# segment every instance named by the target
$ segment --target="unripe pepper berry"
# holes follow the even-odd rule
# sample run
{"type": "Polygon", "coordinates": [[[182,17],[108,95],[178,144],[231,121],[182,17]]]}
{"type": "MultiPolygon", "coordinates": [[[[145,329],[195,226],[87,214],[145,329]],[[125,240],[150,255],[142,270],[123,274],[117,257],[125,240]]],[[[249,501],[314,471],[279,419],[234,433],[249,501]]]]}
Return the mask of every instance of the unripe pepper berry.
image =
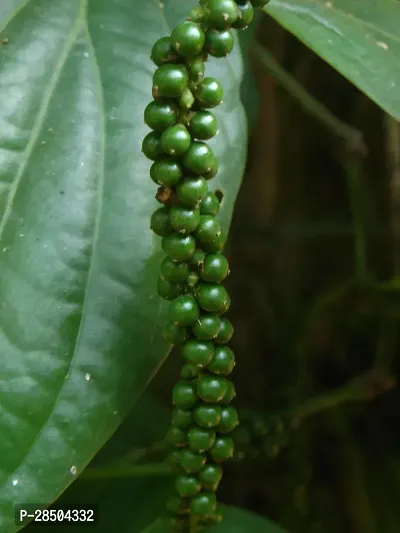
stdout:
{"type": "Polygon", "coordinates": [[[175,408],[172,412],[171,421],[171,426],[176,427],[180,429],[188,429],[191,425],[193,421],[193,414],[191,410],[187,410],[179,408],[175,408]]]}
{"type": "Polygon", "coordinates": [[[179,57],[176,51],[172,46],[170,37],[162,37],[155,42],[152,48],[151,53],[151,58],[154,63],[158,66],[167,63],[173,63],[179,61],[179,57]]]}
{"type": "Polygon", "coordinates": [[[219,463],[224,461],[233,457],[234,451],[234,444],[233,440],[229,437],[225,436],[221,436],[216,438],[215,442],[210,452],[211,455],[215,462],[219,463]]]}
{"type": "Polygon", "coordinates": [[[189,381],[182,380],[177,383],[173,389],[172,397],[174,406],[185,409],[189,409],[193,407],[197,402],[196,385],[189,381]]]}
{"type": "Polygon", "coordinates": [[[233,371],[235,364],[235,359],[233,351],[229,347],[225,346],[217,346],[215,349],[213,359],[209,364],[207,368],[210,372],[220,375],[228,376],[233,371]]]}
{"type": "Polygon", "coordinates": [[[254,17],[254,10],[253,6],[250,1],[245,1],[238,4],[239,16],[235,23],[232,26],[233,28],[238,29],[246,29],[251,23],[254,17]]]}
{"type": "Polygon", "coordinates": [[[205,59],[206,59],[204,54],[200,54],[200,55],[191,59],[187,60],[187,66],[190,80],[194,81],[196,84],[203,80],[205,71],[205,59]]]}
{"type": "Polygon", "coordinates": [[[189,80],[187,69],[183,65],[175,64],[164,64],[157,68],[153,75],[153,93],[156,98],[162,97],[167,98],[172,98],[179,97],[186,87],[189,80]]]}
{"type": "Polygon", "coordinates": [[[167,128],[176,124],[178,116],[176,104],[168,100],[156,100],[158,101],[153,101],[146,106],[144,113],[144,121],[150,128],[158,132],[163,132],[167,128]]]}
{"type": "Polygon", "coordinates": [[[220,424],[222,413],[221,407],[218,405],[198,405],[194,410],[194,418],[196,422],[200,427],[211,428],[216,427],[220,424]]]}
{"type": "Polygon", "coordinates": [[[185,234],[190,233],[196,230],[200,222],[200,212],[198,208],[192,208],[178,205],[171,208],[169,215],[169,221],[171,228],[179,233],[185,234]]]}
{"type": "Polygon", "coordinates": [[[170,209],[164,206],[159,208],[153,212],[150,223],[150,227],[155,234],[159,236],[168,236],[172,231],[169,221],[169,213],[170,209]]]}
{"type": "Polygon", "coordinates": [[[201,201],[200,206],[200,211],[201,215],[204,215],[215,216],[219,213],[220,203],[217,197],[214,193],[210,192],[208,192],[207,196],[201,201]]]}
{"type": "Polygon", "coordinates": [[[173,300],[184,292],[184,286],[179,283],[172,283],[160,277],[157,283],[157,293],[164,299],[169,300],[173,300]]]}
{"type": "Polygon", "coordinates": [[[183,155],[182,161],[185,167],[192,172],[196,174],[201,175],[207,172],[211,169],[213,161],[215,157],[213,151],[206,143],[199,141],[194,141],[191,145],[188,151],[183,155]]]}
{"type": "Polygon", "coordinates": [[[188,363],[196,366],[200,368],[206,367],[213,359],[214,351],[214,347],[212,343],[204,341],[200,341],[196,339],[189,339],[182,347],[181,352],[182,356],[188,363]]]}
{"type": "Polygon", "coordinates": [[[176,233],[172,233],[164,238],[163,236],[162,243],[162,247],[164,251],[172,260],[179,261],[189,261],[195,253],[196,247],[196,241],[192,235],[183,235],[176,233]]]}
{"type": "Polygon", "coordinates": [[[182,203],[182,204],[193,207],[197,206],[206,198],[208,190],[207,183],[203,177],[199,176],[199,177],[186,178],[179,183],[176,189],[177,196],[182,203]]]}
{"type": "Polygon", "coordinates": [[[205,257],[205,253],[201,250],[196,250],[194,254],[189,262],[189,264],[195,267],[199,267],[204,261],[205,257]]]}
{"type": "Polygon", "coordinates": [[[189,264],[184,262],[178,263],[169,258],[170,257],[165,257],[161,264],[161,276],[168,281],[173,282],[181,282],[185,281],[188,276],[189,272],[189,264]]]}
{"type": "Polygon", "coordinates": [[[224,397],[220,403],[226,405],[231,403],[232,401],[236,396],[236,391],[235,386],[233,382],[227,379],[226,381],[227,385],[227,391],[224,397]]]}
{"type": "Polygon", "coordinates": [[[194,515],[208,516],[212,514],[215,510],[217,505],[216,497],[214,493],[203,492],[198,494],[191,499],[190,512],[194,515]]]}
{"type": "Polygon", "coordinates": [[[205,257],[204,263],[201,268],[200,273],[201,278],[206,281],[212,283],[220,283],[228,276],[229,272],[229,264],[227,259],[221,254],[210,254],[205,257]]]}
{"type": "Polygon", "coordinates": [[[189,130],[193,137],[202,140],[209,140],[217,134],[218,130],[218,125],[217,120],[214,114],[208,111],[198,111],[191,119],[189,125],[189,130]]]}
{"type": "Polygon", "coordinates": [[[181,475],[176,478],[175,486],[178,493],[181,497],[188,497],[193,496],[198,493],[201,489],[201,485],[196,476],[188,475],[181,475]]]}
{"type": "Polygon", "coordinates": [[[164,151],[161,144],[161,137],[157,132],[153,131],[148,134],[144,137],[142,144],[142,151],[147,158],[153,161],[156,161],[165,157],[164,151]]]}
{"type": "Polygon", "coordinates": [[[217,336],[214,341],[217,344],[224,344],[228,343],[231,339],[233,335],[234,331],[232,323],[227,318],[223,317],[221,317],[221,324],[219,332],[217,336]]]}
{"type": "Polygon", "coordinates": [[[189,331],[187,328],[178,326],[172,322],[167,321],[163,328],[163,336],[166,341],[174,345],[178,345],[182,344],[188,340],[189,336],[189,331]]]}
{"type": "Polygon", "coordinates": [[[173,497],[168,500],[166,509],[173,514],[180,516],[184,515],[189,514],[190,510],[189,504],[189,500],[187,499],[177,497],[173,497]]]}
{"type": "Polygon", "coordinates": [[[201,470],[204,466],[206,462],[206,455],[202,454],[193,451],[190,449],[186,448],[181,451],[180,460],[179,464],[183,470],[187,473],[195,473],[201,470]]]}
{"type": "Polygon", "coordinates": [[[223,476],[223,472],[221,466],[214,464],[206,464],[200,471],[198,476],[200,481],[204,487],[208,490],[215,492],[215,491],[219,484],[223,476]]]}
{"type": "Polygon", "coordinates": [[[150,177],[156,184],[161,185],[167,187],[173,187],[179,183],[183,175],[183,170],[178,160],[171,157],[160,160],[153,163],[150,169],[150,177]]]}
{"type": "Polygon", "coordinates": [[[206,77],[196,88],[195,97],[203,107],[208,108],[213,108],[217,106],[222,102],[223,96],[223,90],[221,84],[214,78],[210,77],[206,77]]]}
{"type": "Polygon", "coordinates": [[[219,31],[214,29],[210,29],[207,33],[206,44],[206,48],[210,55],[214,56],[219,58],[227,56],[233,50],[234,46],[234,39],[232,31],[230,30],[219,31]]]}
{"type": "Polygon", "coordinates": [[[192,328],[193,333],[197,339],[202,340],[210,340],[215,339],[218,335],[221,325],[221,318],[217,315],[212,314],[208,314],[202,313],[198,318],[192,328]]]}
{"type": "Polygon", "coordinates": [[[203,49],[205,42],[205,33],[199,24],[192,22],[184,22],[176,27],[172,32],[171,37],[171,43],[174,48],[181,56],[188,57],[192,57],[198,55],[203,49]]]}
{"type": "MultiPolygon", "coordinates": [[[[230,303],[230,298],[225,288],[221,285],[201,283],[196,288],[196,296],[199,306],[204,310],[213,313],[224,313],[229,309],[230,303]]],[[[170,237],[166,237],[167,240],[170,237]]]]}
{"type": "Polygon", "coordinates": [[[215,157],[214,157],[211,163],[211,166],[208,172],[204,173],[204,176],[203,176],[207,181],[212,179],[218,174],[219,168],[219,163],[217,158],[215,157]]]}
{"type": "Polygon", "coordinates": [[[207,403],[216,403],[221,401],[224,397],[227,392],[228,388],[227,384],[224,378],[204,374],[199,376],[197,383],[197,393],[200,399],[207,403]]]}
{"type": "Polygon", "coordinates": [[[217,253],[222,251],[226,243],[227,238],[227,234],[223,231],[221,231],[221,233],[214,241],[210,242],[205,242],[201,245],[203,250],[208,253],[217,253]]]}
{"type": "Polygon", "coordinates": [[[238,9],[237,5],[234,0],[209,0],[206,6],[206,11],[208,23],[213,27],[222,30],[231,27],[233,23],[237,20],[238,16],[238,9]]]}
{"type": "Polygon", "coordinates": [[[179,428],[175,427],[171,427],[168,431],[166,436],[165,439],[167,442],[173,446],[185,446],[187,443],[187,431],[185,431],[179,428]]]}
{"type": "Polygon", "coordinates": [[[162,148],[166,154],[172,155],[179,156],[185,153],[189,148],[191,144],[191,138],[190,134],[187,129],[183,124],[177,124],[168,128],[162,133],[161,138],[161,144],[162,148]]]}
{"type": "MultiPolygon", "coordinates": [[[[238,414],[236,409],[232,406],[222,407],[221,416],[221,421],[218,427],[218,431],[221,433],[228,433],[234,430],[238,426],[239,422],[238,414]]],[[[189,436],[188,439],[189,441],[189,436]]]]}
{"type": "Polygon", "coordinates": [[[180,296],[171,302],[169,309],[169,317],[171,321],[177,325],[182,326],[189,326],[193,324],[197,320],[200,311],[194,296],[190,294],[180,296]]]}
{"type": "Polygon", "coordinates": [[[206,243],[211,243],[216,240],[221,233],[221,226],[219,221],[215,217],[207,215],[200,215],[199,223],[197,227],[195,236],[199,240],[201,244],[206,243]]]}
{"type": "Polygon", "coordinates": [[[195,452],[204,452],[210,449],[213,445],[215,441],[216,437],[215,431],[198,427],[193,427],[188,430],[187,437],[187,441],[190,449],[195,452]]]}

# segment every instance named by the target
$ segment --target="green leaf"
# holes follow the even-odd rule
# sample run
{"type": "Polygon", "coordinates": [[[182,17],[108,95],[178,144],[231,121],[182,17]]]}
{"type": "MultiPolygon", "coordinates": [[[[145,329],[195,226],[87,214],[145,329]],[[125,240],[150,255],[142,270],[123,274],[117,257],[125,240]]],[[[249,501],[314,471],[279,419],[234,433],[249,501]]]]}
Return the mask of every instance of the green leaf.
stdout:
{"type": "MultiPolygon", "coordinates": [[[[176,1],[120,0],[0,0],[0,44],[0,64],[0,429],[0,530],[5,533],[15,532],[13,505],[17,502],[51,503],[66,488],[111,435],[159,367],[168,350],[159,331],[166,312],[155,291],[161,255],[159,241],[149,230],[149,216],[158,204],[154,199],[155,187],[148,177],[150,164],[140,152],[142,139],[148,130],[143,123],[143,110],[151,98],[151,79],[154,68],[148,57],[153,42],[170,30],[172,24],[187,14],[193,2],[180,3],[180,13],[176,1]]],[[[214,185],[225,193],[222,211],[224,226],[228,226],[244,166],[246,150],[246,124],[238,89],[243,72],[239,50],[229,59],[210,66],[210,72],[218,72],[227,93],[219,114],[221,133],[213,146],[221,159],[221,172],[214,185]]]]}
{"type": "MultiPolygon", "coordinates": [[[[248,511],[243,510],[238,508],[224,505],[222,506],[224,517],[221,523],[215,526],[203,529],[204,533],[286,533],[280,527],[266,518],[248,511]]],[[[142,533],[170,533],[170,529],[168,520],[160,518],[150,526],[143,530],[142,533]]],[[[136,529],[132,529],[129,533],[136,533],[136,529]]]]}
{"type": "Polygon", "coordinates": [[[335,68],[387,112],[400,121],[400,100],[399,96],[400,84],[400,1],[394,0],[272,0],[265,11],[335,68]]]}

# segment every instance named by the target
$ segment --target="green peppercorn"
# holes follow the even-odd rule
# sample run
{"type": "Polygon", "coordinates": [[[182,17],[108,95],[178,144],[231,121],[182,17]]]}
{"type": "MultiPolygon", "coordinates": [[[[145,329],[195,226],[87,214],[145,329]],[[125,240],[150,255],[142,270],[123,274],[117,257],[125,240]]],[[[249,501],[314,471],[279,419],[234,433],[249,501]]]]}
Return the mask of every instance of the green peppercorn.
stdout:
{"type": "Polygon", "coordinates": [[[194,254],[189,262],[189,264],[195,267],[199,267],[204,261],[205,257],[205,253],[201,250],[196,250],[194,254]]]}
{"type": "Polygon", "coordinates": [[[156,184],[161,185],[167,187],[173,187],[179,183],[183,175],[183,171],[179,161],[171,157],[160,160],[153,163],[150,169],[150,177],[156,184]]]}
{"type": "MultiPolygon", "coordinates": [[[[225,313],[229,309],[230,303],[230,298],[225,288],[221,285],[201,283],[196,288],[196,296],[199,306],[204,310],[213,313],[225,313]]],[[[170,237],[166,237],[167,240],[170,237]]]]}
{"type": "Polygon", "coordinates": [[[161,277],[157,281],[157,291],[158,295],[167,300],[173,300],[184,292],[184,288],[182,284],[178,283],[172,283],[168,281],[161,277]]]}
{"type": "Polygon", "coordinates": [[[215,525],[221,523],[223,519],[223,513],[222,509],[217,507],[214,513],[205,517],[204,518],[201,522],[202,526],[206,527],[215,525]]]}
{"type": "Polygon", "coordinates": [[[203,177],[208,181],[214,178],[217,174],[219,170],[219,164],[218,159],[214,156],[211,162],[211,166],[209,170],[205,173],[204,173],[203,177]]]}
{"type": "Polygon", "coordinates": [[[223,317],[221,317],[221,324],[219,332],[214,342],[217,344],[224,344],[228,343],[231,339],[233,335],[234,331],[232,324],[227,318],[223,317]]]}
{"type": "Polygon", "coordinates": [[[254,17],[254,10],[253,6],[250,1],[245,1],[238,4],[239,14],[238,18],[232,26],[233,28],[238,29],[246,29],[251,23],[254,17]]]}
{"type": "Polygon", "coordinates": [[[200,341],[196,339],[190,339],[182,346],[181,353],[183,358],[189,363],[201,368],[205,367],[212,361],[214,353],[214,347],[212,343],[204,341],[200,341]]]}
{"type": "Polygon", "coordinates": [[[207,184],[204,178],[199,176],[184,179],[184,180],[179,183],[176,189],[177,196],[181,202],[185,205],[193,207],[197,206],[206,198],[208,189],[207,184]]]}
{"type": "Polygon", "coordinates": [[[201,82],[196,88],[195,97],[203,107],[208,108],[212,108],[218,106],[222,102],[223,96],[223,90],[221,85],[215,78],[209,77],[205,77],[201,82]]]}
{"type": "Polygon", "coordinates": [[[202,279],[208,282],[213,283],[220,283],[228,276],[229,272],[229,264],[227,259],[221,254],[210,254],[205,257],[204,263],[201,268],[200,273],[202,279]]]}
{"type": "Polygon", "coordinates": [[[185,431],[177,427],[171,427],[168,431],[167,436],[166,434],[165,440],[170,444],[174,446],[183,446],[187,444],[187,431],[185,431]]]}
{"type": "Polygon", "coordinates": [[[192,235],[182,235],[177,233],[173,233],[169,235],[162,238],[162,247],[164,251],[172,260],[179,261],[189,261],[193,256],[195,252],[196,248],[196,241],[192,235]]]}
{"type": "Polygon", "coordinates": [[[187,66],[189,74],[189,78],[197,84],[203,80],[205,72],[205,58],[204,53],[200,55],[187,61],[187,66]]]}
{"type": "Polygon", "coordinates": [[[197,393],[200,399],[208,403],[216,403],[221,401],[224,397],[228,390],[228,386],[225,379],[218,376],[214,376],[203,374],[204,375],[199,375],[197,383],[197,393]]]}
{"type": "Polygon", "coordinates": [[[182,498],[177,497],[173,497],[168,500],[167,505],[167,510],[171,513],[179,516],[189,514],[190,510],[189,505],[189,500],[182,498]]]}
{"type": "Polygon", "coordinates": [[[173,399],[173,404],[177,407],[189,409],[193,407],[197,402],[196,385],[189,381],[182,380],[177,383],[173,389],[172,397],[173,399]]]}
{"type": "Polygon", "coordinates": [[[191,144],[191,138],[190,134],[187,129],[183,124],[177,124],[168,128],[162,133],[161,138],[161,145],[166,154],[179,156],[185,153],[189,148],[191,144]]]}
{"type": "Polygon", "coordinates": [[[219,200],[215,194],[211,192],[208,192],[204,199],[201,201],[200,206],[200,214],[203,215],[215,216],[218,214],[220,206],[219,200]]]}
{"type": "Polygon", "coordinates": [[[210,515],[215,511],[217,504],[216,497],[214,493],[202,492],[194,496],[191,500],[190,511],[192,515],[197,515],[206,516],[210,515]]]}
{"type": "Polygon", "coordinates": [[[192,364],[184,364],[181,369],[180,376],[181,378],[185,380],[189,380],[194,378],[198,376],[200,369],[196,366],[192,364]]]}
{"type": "Polygon", "coordinates": [[[226,243],[227,238],[227,234],[223,231],[221,231],[221,233],[214,241],[205,243],[206,242],[202,243],[202,248],[205,252],[210,253],[217,253],[221,251],[224,247],[226,243]]]}
{"type": "Polygon", "coordinates": [[[183,110],[188,110],[193,106],[195,102],[195,98],[191,90],[187,86],[184,90],[181,94],[181,95],[179,99],[179,105],[182,109],[183,110]]]}
{"type": "Polygon", "coordinates": [[[177,64],[164,64],[157,68],[153,75],[153,95],[158,98],[160,97],[171,98],[179,97],[188,84],[188,74],[187,70],[183,65],[177,64]]]}
{"type": "Polygon", "coordinates": [[[167,236],[173,231],[169,223],[169,213],[170,209],[164,206],[159,208],[152,214],[150,223],[150,227],[155,234],[162,237],[167,236]]]}
{"type": "Polygon", "coordinates": [[[218,405],[200,405],[195,408],[194,413],[194,418],[197,424],[201,427],[210,428],[218,426],[221,420],[221,407],[218,405]]]}
{"type": "Polygon", "coordinates": [[[154,63],[158,66],[167,63],[173,63],[179,61],[179,57],[178,55],[172,46],[171,42],[170,37],[162,37],[156,41],[152,48],[151,53],[151,58],[154,63]]]}
{"type": "Polygon", "coordinates": [[[201,485],[196,476],[189,475],[181,475],[177,476],[175,486],[178,493],[181,497],[188,497],[196,495],[201,489],[201,485]]]}
{"type": "Polygon", "coordinates": [[[218,125],[217,120],[215,116],[212,112],[206,111],[198,111],[191,119],[189,125],[189,130],[193,137],[202,140],[209,140],[217,134],[218,130],[218,125]]]}
{"type": "Polygon", "coordinates": [[[214,443],[216,438],[216,434],[214,430],[206,429],[199,427],[193,427],[188,430],[187,437],[187,441],[190,449],[195,452],[204,452],[208,450],[212,447],[214,443]]]}
{"type": "Polygon", "coordinates": [[[214,29],[210,29],[207,33],[206,44],[206,48],[210,55],[214,56],[219,58],[227,56],[233,50],[234,46],[234,39],[232,31],[230,30],[219,31],[214,29]]]}
{"type": "Polygon", "coordinates": [[[168,281],[173,282],[181,282],[185,281],[189,273],[189,267],[188,263],[183,262],[179,263],[172,261],[169,257],[165,257],[161,264],[161,276],[168,281]]]}
{"type": "Polygon", "coordinates": [[[232,438],[225,436],[221,436],[216,438],[215,442],[210,452],[211,455],[215,462],[219,463],[229,459],[233,457],[234,451],[234,443],[232,438]]]}
{"type": "Polygon", "coordinates": [[[233,351],[229,347],[225,346],[216,346],[213,358],[207,368],[211,372],[220,375],[228,376],[233,371],[235,364],[235,357],[233,351]]]}
{"type": "MultiPolygon", "coordinates": [[[[228,433],[234,430],[238,426],[239,422],[238,414],[236,409],[232,406],[222,407],[221,416],[221,421],[218,427],[218,431],[221,433],[228,433]]],[[[188,441],[190,446],[189,436],[188,434],[188,441]]]]}
{"type": "Polygon", "coordinates": [[[173,450],[169,452],[168,456],[166,458],[166,463],[170,466],[176,471],[181,468],[180,467],[182,449],[178,449],[174,448],[173,450]]]}
{"type": "Polygon", "coordinates": [[[157,132],[153,131],[148,134],[144,137],[142,144],[142,151],[147,158],[153,161],[156,161],[164,157],[165,157],[163,149],[161,145],[161,140],[160,136],[157,132]]]}
{"type": "Polygon", "coordinates": [[[238,11],[237,4],[232,0],[209,0],[206,6],[206,11],[208,23],[213,27],[221,30],[229,28],[237,19],[238,15],[238,11]]]}
{"type": "Polygon", "coordinates": [[[215,492],[221,480],[223,475],[223,471],[220,465],[214,464],[206,464],[200,471],[198,476],[200,481],[205,488],[210,491],[215,492]]]}
{"type": "Polygon", "coordinates": [[[152,129],[158,132],[163,132],[167,128],[176,124],[178,117],[176,103],[166,100],[156,100],[158,101],[153,101],[146,106],[144,113],[144,119],[146,124],[152,129]]]}
{"type": "Polygon", "coordinates": [[[200,175],[208,171],[211,167],[212,161],[215,156],[212,150],[206,143],[199,141],[194,141],[191,145],[188,151],[183,155],[182,161],[185,167],[192,172],[200,175]]]}
{"type": "Polygon", "coordinates": [[[171,208],[169,215],[169,222],[172,229],[178,232],[183,234],[192,233],[198,226],[200,222],[200,212],[198,208],[192,208],[178,205],[171,208]]]}
{"type": "Polygon", "coordinates": [[[197,319],[199,315],[199,308],[196,301],[195,297],[191,294],[187,294],[185,295],[181,295],[171,302],[169,309],[169,316],[171,321],[177,325],[182,326],[189,326],[193,324],[197,319]]]}
{"type": "Polygon", "coordinates": [[[202,469],[206,462],[206,455],[202,454],[193,451],[190,449],[186,448],[181,451],[180,460],[179,464],[183,470],[187,473],[195,473],[202,469]]]}
{"type": "Polygon", "coordinates": [[[192,423],[193,419],[193,414],[191,410],[186,410],[179,408],[175,408],[172,412],[171,422],[171,426],[176,427],[180,429],[186,429],[190,427],[192,423]]]}
{"type": "Polygon", "coordinates": [[[227,391],[224,397],[221,402],[221,403],[226,405],[230,403],[236,396],[236,391],[235,386],[232,381],[231,381],[227,379],[226,381],[227,387],[227,391]]]}
{"type": "Polygon", "coordinates": [[[163,336],[165,340],[171,344],[175,345],[179,345],[184,343],[189,337],[189,332],[187,328],[178,326],[172,322],[168,321],[165,324],[163,328],[163,336]]]}
{"type": "Polygon", "coordinates": [[[221,226],[219,221],[215,217],[208,215],[201,215],[199,221],[195,234],[200,243],[211,243],[216,240],[221,233],[221,226]]]}
{"type": "Polygon", "coordinates": [[[206,341],[216,338],[219,332],[221,323],[221,319],[218,315],[202,313],[198,318],[192,328],[193,333],[197,339],[206,341]]]}
{"type": "Polygon", "coordinates": [[[172,32],[171,37],[171,43],[174,48],[181,56],[190,57],[198,55],[203,49],[205,41],[205,34],[200,25],[193,22],[184,22],[176,27],[172,32]]]}

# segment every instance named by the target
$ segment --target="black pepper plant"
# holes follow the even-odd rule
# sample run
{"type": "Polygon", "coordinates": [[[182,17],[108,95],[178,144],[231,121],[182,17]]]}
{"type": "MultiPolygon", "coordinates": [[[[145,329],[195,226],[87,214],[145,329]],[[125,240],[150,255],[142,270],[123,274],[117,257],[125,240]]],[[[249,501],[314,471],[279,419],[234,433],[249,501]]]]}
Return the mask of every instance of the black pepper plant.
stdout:
{"type": "Polygon", "coordinates": [[[153,76],[153,100],[145,109],[144,120],[151,130],[143,140],[142,151],[153,162],[149,175],[158,187],[156,198],[161,205],[152,215],[150,226],[154,233],[162,238],[162,247],[166,255],[161,264],[157,290],[160,297],[170,301],[168,322],[164,326],[164,338],[173,345],[179,345],[183,362],[180,377],[172,392],[173,407],[171,425],[166,438],[171,447],[169,460],[176,472],[175,495],[168,504],[174,531],[186,531],[220,521],[221,517],[215,493],[222,478],[222,463],[233,457],[234,443],[230,434],[239,423],[237,411],[231,404],[236,395],[235,386],[230,377],[235,365],[235,356],[228,344],[233,334],[233,327],[226,315],[232,301],[223,283],[229,274],[229,263],[223,253],[226,237],[217,218],[220,205],[218,197],[209,190],[208,182],[218,174],[218,161],[212,149],[206,142],[218,134],[218,120],[211,110],[223,102],[223,87],[218,79],[206,76],[206,62],[210,56],[218,58],[227,56],[234,48],[233,29],[246,29],[254,17],[254,8],[266,6],[268,0],[203,0],[190,14],[187,20],[173,29],[172,33],[156,41],[151,51],[151,59],[157,67],[153,76]]]}

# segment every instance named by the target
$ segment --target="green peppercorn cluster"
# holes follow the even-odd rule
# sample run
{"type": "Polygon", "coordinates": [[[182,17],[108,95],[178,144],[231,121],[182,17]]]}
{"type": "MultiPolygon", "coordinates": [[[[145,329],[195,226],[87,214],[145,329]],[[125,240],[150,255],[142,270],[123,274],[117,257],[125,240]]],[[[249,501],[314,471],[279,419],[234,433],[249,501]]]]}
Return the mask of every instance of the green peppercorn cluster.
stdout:
{"type": "Polygon", "coordinates": [[[233,334],[232,324],[224,315],[230,307],[230,297],[222,283],[229,274],[229,264],[222,252],[226,238],[216,217],[220,207],[219,199],[208,187],[208,182],[218,174],[218,162],[212,148],[206,143],[218,133],[217,117],[209,110],[221,104],[224,90],[218,80],[204,75],[208,57],[225,57],[234,49],[233,29],[245,29],[253,19],[255,7],[263,7],[269,0],[200,0],[200,6],[193,10],[187,20],[173,29],[170,35],[160,38],[152,47],[151,58],[157,67],[153,76],[153,100],[145,109],[144,120],[151,130],[143,140],[142,151],[152,162],[150,177],[159,186],[156,198],[162,205],[152,214],[150,227],[162,240],[162,247],[166,255],[162,262],[157,289],[160,296],[170,301],[169,318],[162,333],[170,343],[179,346],[184,362],[179,380],[172,392],[173,409],[171,424],[167,439],[171,446],[169,461],[176,470],[176,495],[169,504],[175,531],[185,531],[189,522],[195,519],[198,526],[220,521],[215,493],[222,477],[221,463],[233,456],[234,444],[229,434],[238,424],[237,410],[230,405],[236,394],[233,382],[228,378],[235,365],[234,353],[227,345],[233,334]]]}

